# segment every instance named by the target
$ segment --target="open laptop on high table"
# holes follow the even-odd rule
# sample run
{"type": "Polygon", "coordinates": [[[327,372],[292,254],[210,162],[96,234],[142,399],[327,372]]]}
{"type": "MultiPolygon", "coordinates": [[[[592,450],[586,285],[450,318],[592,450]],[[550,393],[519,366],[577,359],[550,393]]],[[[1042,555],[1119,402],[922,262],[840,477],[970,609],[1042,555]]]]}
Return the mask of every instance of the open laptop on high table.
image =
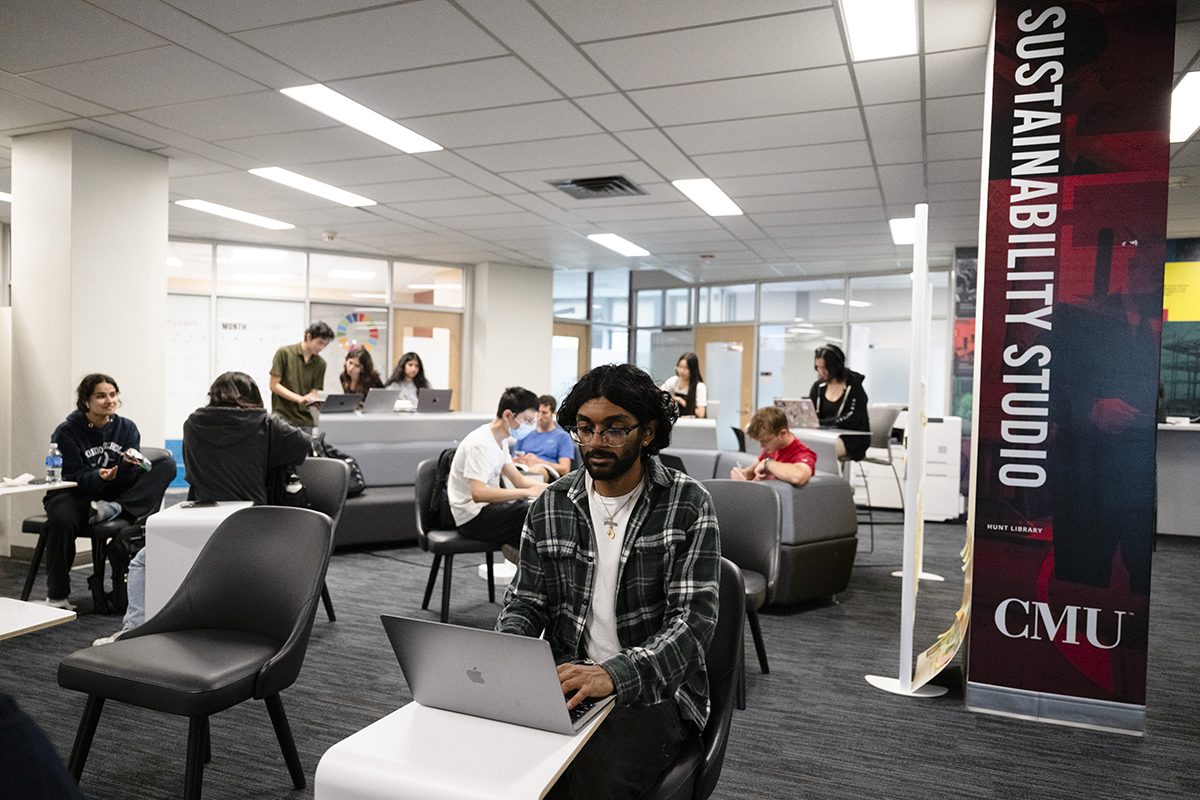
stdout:
{"type": "Polygon", "coordinates": [[[354,393],[346,393],[342,394],[331,394],[326,397],[320,410],[320,414],[341,413],[346,413],[356,411],[359,403],[362,399],[361,395],[354,393]]]}
{"type": "Polygon", "coordinates": [[[442,389],[420,388],[417,392],[417,411],[421,413],[440,413],[449,411],[453,389],[442,389]]]}
{"type": "Polygon", "coordinates": [[[574,735],[616,699],[612,696],[586,700],[571,710],[567,709],[549,643],[542,639],[384,614],[380,617],[414,698],[421,705],[567,735],[574,735]]]}
{"type": "Polygon", "coordinates": [[[362,411],[366,413],[390,413],[394,411],[396,402],[400,398],[401,389],[391,389],[371,388],[368,392],[362,411]]]}

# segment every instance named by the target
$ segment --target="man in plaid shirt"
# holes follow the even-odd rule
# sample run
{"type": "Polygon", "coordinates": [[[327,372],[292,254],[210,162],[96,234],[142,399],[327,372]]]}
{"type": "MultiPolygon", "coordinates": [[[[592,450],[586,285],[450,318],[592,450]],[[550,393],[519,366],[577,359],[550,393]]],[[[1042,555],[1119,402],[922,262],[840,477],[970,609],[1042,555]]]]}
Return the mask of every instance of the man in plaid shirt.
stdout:
{"type": "Polygon", "coordinates": [[[718,527],[710,496],[700,483],[649,458],[668,445],[678,406],[646,373],[628,364],[597,367],[581,379],[558,410],[558,423],[580,444],[584,468],[553,483],[532,505],[521,536],[519,567],[497,624],[497,630],[531,636],[545,633],[557,660],[559,677],[569,708],[586,698],[616,695],[616,706],[551,791],[550,798],[634,798],[643,794],[676,757],[685,738],[698,734],[710,713],[704,658],[717,621],[720,560],[718,527]]]}

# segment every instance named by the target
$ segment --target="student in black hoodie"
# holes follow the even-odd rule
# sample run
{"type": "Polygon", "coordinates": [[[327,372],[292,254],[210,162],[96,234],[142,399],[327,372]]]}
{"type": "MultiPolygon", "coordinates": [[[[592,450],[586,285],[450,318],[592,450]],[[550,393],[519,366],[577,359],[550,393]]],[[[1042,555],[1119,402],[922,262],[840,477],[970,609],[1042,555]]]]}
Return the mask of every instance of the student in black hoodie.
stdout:
{"type": "Polygon", "coordinates": [[[70,609],[70,570],[75,558],[75,539],[83,534],[95,509],[98,519],[108,518],[113,511],[133,521],[153,512],[161,504],[163,495],[175,473],[173,463],[166,462],[147,472],[141,468],[139,460],[124,457],[126,449],[140,449],[140,433],[133,422],[115,414],[120,405],[118,384],[106,374],[94,373],[85,376],[77,388],[77,408],[55,431],[52,438],[62,453],[62,479],[78,483],[77,487],[47,493],[43,501],[48,520],[45,525],[48,586],[47,605],[70,609]],[[97,509],[92,501],[101,501],[105,504],[97,509]]]}
{"type": "MultiPolygon", "coordinates": [[[[846,367],[844,353],[837,345],[827,344],[815,349],[814,368],[820,377],[811,387],[809,395],[817,414],[820,426],[870,432],[870,423],[867,410],[868,400],[863,384],[864,376],[846,367]]],[[[861,460],[870,445],[870,436],[840,436],[835,443],[839,459],[861,460]]]]}

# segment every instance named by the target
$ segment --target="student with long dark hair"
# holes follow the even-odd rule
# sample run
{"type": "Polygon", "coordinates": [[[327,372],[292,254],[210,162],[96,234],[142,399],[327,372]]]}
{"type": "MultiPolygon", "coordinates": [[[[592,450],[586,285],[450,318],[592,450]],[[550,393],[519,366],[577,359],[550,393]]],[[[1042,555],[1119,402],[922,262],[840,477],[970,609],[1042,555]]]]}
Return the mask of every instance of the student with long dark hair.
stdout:
{"type": "MultiPolygon", "coordinates": [[[[383,381],[374,366],[369,350],[360,347],[352,350],[346,355],[343,370],[340,376],[340,382],[345,393],[358,393],[364,401],[368,392],[372,388],[383,388],[383,381]]],[[[360,399],[360,408],[363,403],[360,399]]]]}
{"type": "MultiPolygon", "coordinates": [[[[810,389],[809,397],[812,401],[821,427],[839,428],[870,432],[870,423],[867,410],[868,398],[863,386],[864,375],[846,367],[846,358],[844,352],[834,344],[826,344],[816,349],[814,357],[814,368],[819,376],[810,389]]],[[[838,437],[836,444],[837,453],[840,459],[861,460],[870,444],[870,436],[854,436],[838,437]]]]}
{"type": "Polygon", "coordinates": [[[676,374],[663,383],[660,388],[670,393],[680,407],[679,416],[684,417],[697,417],[702,418],[706,416],[707,396],[707,389],[701,374],[697,355],[693,352],[687,352],[681,356],[676,365],[676,374]]]}
{"type": "Polygon", "coordinates": [[[423,388],[430,388],[420,356],[414,352],[407,352],[400,359],[388,382],[388,387],[401,390],[400,399],[409,401],[416,405],[417,399],[417,390],[423,388]]]}

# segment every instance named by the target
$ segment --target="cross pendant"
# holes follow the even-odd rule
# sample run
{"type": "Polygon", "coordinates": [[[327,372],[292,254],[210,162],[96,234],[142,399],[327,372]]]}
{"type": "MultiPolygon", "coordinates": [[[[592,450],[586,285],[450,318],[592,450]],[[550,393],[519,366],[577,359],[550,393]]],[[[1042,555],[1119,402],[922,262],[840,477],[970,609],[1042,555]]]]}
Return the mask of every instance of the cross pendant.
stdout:
{"type": "Polygon", "coordinates": [[[615,539],[615,535],[614,524],[612,520],[607,520],[606,523],[608,525],[607,530],[607,536],[611,539],[615,539]]]}

